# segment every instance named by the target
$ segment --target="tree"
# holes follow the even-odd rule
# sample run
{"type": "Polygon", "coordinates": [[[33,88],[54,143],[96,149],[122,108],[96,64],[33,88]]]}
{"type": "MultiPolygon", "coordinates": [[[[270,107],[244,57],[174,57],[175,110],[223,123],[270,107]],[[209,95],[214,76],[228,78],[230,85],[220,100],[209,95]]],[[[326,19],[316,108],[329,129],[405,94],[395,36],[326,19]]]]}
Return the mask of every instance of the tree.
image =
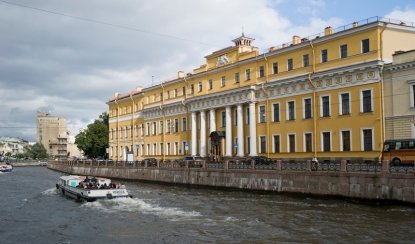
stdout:
{"type": "Polygon", "coordinates": [[[106,153],[106,148],[108,148],[108,114],[104,112],[93,123],[88,125],[86,129],[80,132],[75,138],[75,143],[79,149],[83,151],[84,155],[91,158],[105,157],[106,153]]]}
{"type": "Polygon", "coordinates": [[[29,149],[28,150],[28,154],[31,158],[36,159],[43,159],[48,157],[47,152],[47,151],[44,146],[40,143],[36,143],[29,149]]]}

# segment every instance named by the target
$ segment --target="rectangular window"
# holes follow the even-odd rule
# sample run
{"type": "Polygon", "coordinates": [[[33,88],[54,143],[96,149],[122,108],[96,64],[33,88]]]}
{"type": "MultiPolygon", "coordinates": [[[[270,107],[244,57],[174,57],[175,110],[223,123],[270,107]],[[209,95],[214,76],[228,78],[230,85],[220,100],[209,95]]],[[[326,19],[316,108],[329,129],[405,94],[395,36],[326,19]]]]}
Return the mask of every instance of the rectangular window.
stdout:
{"type": "Polygon", "coordinates": [[[239,83],[240,81],[239,73],[235,73],[234,76],[234,81],[235,83],[239,83]]]}
{"type": "Polygon", "coordinates": [[[191,84],[190,90],[190,94],[192,94],[193,96],[194,92],[194,84],[191,84]]]}
{"type": "Polygon", "coordinates": [[[153,135],[156,135],[157,130],[156,129],[156,122],[153,122],[153,135]]]}
{"type": "Polygon", "coordinates": [[[278,122],[280,121],[280,117],[279,104],[277,103],[278,104],[273,104],[273,122],[278,122]]]}
{"type": "Polygon", "coordinates": [[[150,123],[146,123],[146,127],[147,131],[146,129],[146,134],[147,136],[150,135],[150,123]]]}
{"type": "Polygon", "coordinates": [[[250,73],[250,69],[246,69],[245,73],[246,79],[246,80],[250,80],[251,78],[250,79],[251,74],[250,73]]]}
{"type": "Polygon", "coordinates": [[[174,155],[178,155],[179,153],[179,149],[178,142],[174,142],[174,155]]]}
{"type": "Polygon", "coordinates": [[[273,64],[273,74],[278,74],[279,70],[278,72],[278,63],[276,62],[274,63],[273,64]]]}
{"type": "Polygon", "coordinates": [[[159,134],[162,134],[163,132],[163,121],[159,121],[159,134]]]}
{"type": "Polygon", "coordinates": [[[203,87],[202,82],[199,82],[198,85],[198,92],[202,92],[203,87]]]}
{"type": "Polygon", "coordinates": [[[307,98],[305,99],[304,100],[304,119],[308,119],[312,117],[312,111],[311,98],[307,98]]]}
{"type": "Polygon", "coordinates": [[[211,90],[213,89],[213,83],[211,79],[209,79],[208,82],[208,89],[211,90]]]}
{"type": "Polygon", "coordinates": [[[321,98],[321,114],[322,116],[320,117],[329,117],[330,115],[330,97],[328,96],[324,96],[322,97],[321,98]]]}
{"type": "Polygon", "coordinates": [[[166,146],[167,147],[166,150],[166,155],[171,155],[171,149],[170,142],[168,142],[166,146]]]}
{"type": "Polygon", "coordinates": [[[149,156],[150,154],[150,144],[147,144],[147,146],[146,155],[149,156]]]}
{"type": "Polygon", "coordinates": [[[155,142],[153,145],[153,155],[157,155],[157,146],[155,142]]]}
{"type": "Polygon", "coordinates": [[[295,118],[295,105],[294,101],[289,101],[287,104],[288,109],[287,120],[294,120],[295,118]]]}
{"type": "Polygon", "coordinates": [[[308,67],[309,65],[309,55],[307,54],[305,55],[303,55],[303,67],[308,67]]]}
{"type": "Polygon", "coordinates": [[[347,58],[348,54],[347,45],[345,44],[346,45],[341,45],[340,48],[340,58],[347,58]]]}
{"type": "Polygon", "coordinates": [[[260,136],[260,153],[266,153],[266,137],[264,136],[260,136]]]}
{"type": "Polygon", "coordinates": [[[287,62],[287,71],[293,70],[293,59],[288,59],[287,62]]]}
{"type": "Polygon", "coordinates": [[[370,39],[365,39],[363,40],[362,41],[362,53],[368,53],[370,51],[369,40],[370,39]]]}
{"type": "Polygon", "coordinates": [[[413,84],[411,84],[409,88],[410,92],[410,107],[413,108],[415,107],[415,85],[413,84]]]}
{"type": "Polygon", "coordinates": [[[295,149],[296,142],[295,141],[295,134],[289,134],[288,137],[288,146],[289,152],[293,152],[297,151],[295,149]]]}
{"type": "Polygon", "coordinates": [[[312,152],[312,133],[305,133],[304,136],[305,152],[312,152]]]}
{"type": "Polygon", "coordinates": [[[331,150],[331,133],[329,132],[322,132],[322,143],[323,141],[322,146],[322,151],[326,152],[330,152],[331,150]]]}
{"type": "Polygon", "coordinates": [[[223,76],[221,78],[221,87],[224,87],[226,84],[226,78],[227,77],[223,76]]]}
{"type": "Polygon", "coordinates": [[[273,152],[276,153],[280,153],[280,135],[274,135],[273,138],[273,152]]]}
{"type": "Polygon", "coordinates": [[[343,151],[351,151],[351,138],[350,131],[341,131],[342,152],[343,151]]]}
{"type": "Polygon", "coordinates": [[[185,96],[186,94],[186,87],[182,87],[182,96],[185,96]]]}
{"type": "Polygon", "coordinates": [[[179,130],[179,121],[180,120],[176,119],[174,121],[174,131],[176,134],[179,130]]]}
{"type": "Polygon", "coordinates": [[[159,149],[160,155],[164,155],[164,150],[163,143],[160,143],[159,145],[159,149]]]}
{"type": "Polygon", "coordinates": [[[170,91],[168,91],[166,92],[167,96],[167,99],[170,99],[170,91]]]}
{"type": "Polygon", "coordinates": [[[340,114],[342,115],[346,115],[350,114],[350,94],[348,93],[342,93],[344,94],[340,94],[340,114]]]}
{"type": "Polygon", "coordinates": [[[226,113],[224,110],[222,113],[221,111],[222,123],[222,127],[226,127],[226,113]]]}
{"type": "Polygon", "coordinates": [[[373,149],[372,133],[372,129],[364,129],[362,130],[363,138],[363,150],[366,151],[372,151],[373,149]]]}
{"type": "Polygon", "coordinates": [[[183,141],[182,144],[182,154],[185,155],[186,155],[186,145],[187,145],[186,141],[183,141]]]}
{"type": "Polygon", "coordinates": [[[364,113],[368,112],[372,112],[372,91],[370,90],[365,90],[363,91],[362,92],[362,107],[361,111],[364,113]]]}
{"type": "Polygon", "coordinates": [[[163,93],[160,93],[160,97],[159,95],[160,99],[161,102],[163,99],[163,93]]]}
{"type": "Polygon", "coordinates": [[[186,118],[182,118],[182,130],[184,133],[187,129],[187,123],[186,118]]]}
{"type": "Polygon", "coordinates": [[[170,120],[167,120],[166,125],[166,133],[170,133],[171,124],[170,120]]]}
{"type": "Polygon", "coordinates": [[[174,97],[176,98],[178,95],[178,90],[176,89],[174,89],[174,97]]]}
{"type": "Polygon", "coordinates": [[[260,78],[265,76],[265,70],[264,66],[260,66],[259,69],[259,76],[260,78]]]}
{"type": "Polygon", "coordinates": [[[266,121],[266,110],[265,106],[259,106],[259,122],[261,123],[265,123],[266,121]]]}
{"type": "Polygon", "coordinates": [[[328,53],[327,49],[325,49],[321,51],[321,63],[324,63],[328,61],[328,53]]]}

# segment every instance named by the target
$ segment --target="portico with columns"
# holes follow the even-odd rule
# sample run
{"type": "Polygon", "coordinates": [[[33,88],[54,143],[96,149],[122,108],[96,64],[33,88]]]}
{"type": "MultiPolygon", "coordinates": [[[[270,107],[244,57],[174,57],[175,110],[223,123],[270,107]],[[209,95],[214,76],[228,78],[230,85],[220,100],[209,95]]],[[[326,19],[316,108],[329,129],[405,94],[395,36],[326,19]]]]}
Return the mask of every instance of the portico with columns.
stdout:
{"type": "Polygon", "coordinates": [[[256,115],[255,86],[251,87],[212,95],[213,96],[196,97],[188,99],[187,103],[191,116],[191,155],[205,157],[232,157],[257,156],[257,144],[256,139],[249,140],[250,146],[245,146],[246,135],[250,138],[256,138],[256,115]],[[221,146],[224,150],[212,150],[210,136],[216,132],[224,132],[219,134],[225,136],[221,146]],[[216,119],[222,119],[222,116],[217,116],[218,110],[224,110],[225,114],[225,121],[223,129],[218,129],[218,124],[223,122],[216,119]],[[244,119],[244,111],[246,111],[249,107],[249,121],[244,119]],[[244,132],[245,120],[250,125],[247,133],[244,132]],[[236,133],[233,133],[233,128],[236,123],[236,133]],[[211,155],[220,151],[221,155],[211,155]],[[234,117],[232,112],[236,112],[236,116],[234,117]],[[236,154],[232,151],[236,147],[236,154]],[[198,120],[200,122],[198,128],[197,124],[198,120]],[[232,139],[236,137],[236,142],[232,139]]]}

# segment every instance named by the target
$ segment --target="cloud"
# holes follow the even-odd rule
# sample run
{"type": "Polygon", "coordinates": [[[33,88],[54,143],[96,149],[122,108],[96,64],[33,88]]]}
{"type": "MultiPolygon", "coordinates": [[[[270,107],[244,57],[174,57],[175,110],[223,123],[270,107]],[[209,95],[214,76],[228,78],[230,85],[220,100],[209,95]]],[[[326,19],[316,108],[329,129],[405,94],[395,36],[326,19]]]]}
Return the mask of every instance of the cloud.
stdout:
{"type": "Polygon", "coordinates": [[[399,9],[401,8],[396,8],[391,12],[385,15],[385,18],[390,18],[396,20],[400,20],[415,24],[415,10],[413,9],[406,8],[403,10],[399,9]]]}

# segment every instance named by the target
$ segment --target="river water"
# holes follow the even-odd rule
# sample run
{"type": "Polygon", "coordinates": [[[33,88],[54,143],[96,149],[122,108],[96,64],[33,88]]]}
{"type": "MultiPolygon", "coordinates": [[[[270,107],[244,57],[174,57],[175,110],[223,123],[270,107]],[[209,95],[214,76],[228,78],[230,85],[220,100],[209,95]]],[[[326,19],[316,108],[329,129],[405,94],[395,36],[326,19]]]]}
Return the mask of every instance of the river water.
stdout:
{"type": "Polygon", "coordinates": [[[0,243],[181,243],[279,243],[283,242],[298,243],[412,243],[415,239],[415,208],[403,206],[379,206],[353,203],[339,200],[247,192],[218,189],[190,188],[185,186],[176,186],[137,182],[124,182],[134,198],[107,200],[90,203],[79,203],[60,195],[55,189],[55,184],[61,173],[50,170],[44,167],[15,167],[13,172],[0,174],[0,243]]]}

